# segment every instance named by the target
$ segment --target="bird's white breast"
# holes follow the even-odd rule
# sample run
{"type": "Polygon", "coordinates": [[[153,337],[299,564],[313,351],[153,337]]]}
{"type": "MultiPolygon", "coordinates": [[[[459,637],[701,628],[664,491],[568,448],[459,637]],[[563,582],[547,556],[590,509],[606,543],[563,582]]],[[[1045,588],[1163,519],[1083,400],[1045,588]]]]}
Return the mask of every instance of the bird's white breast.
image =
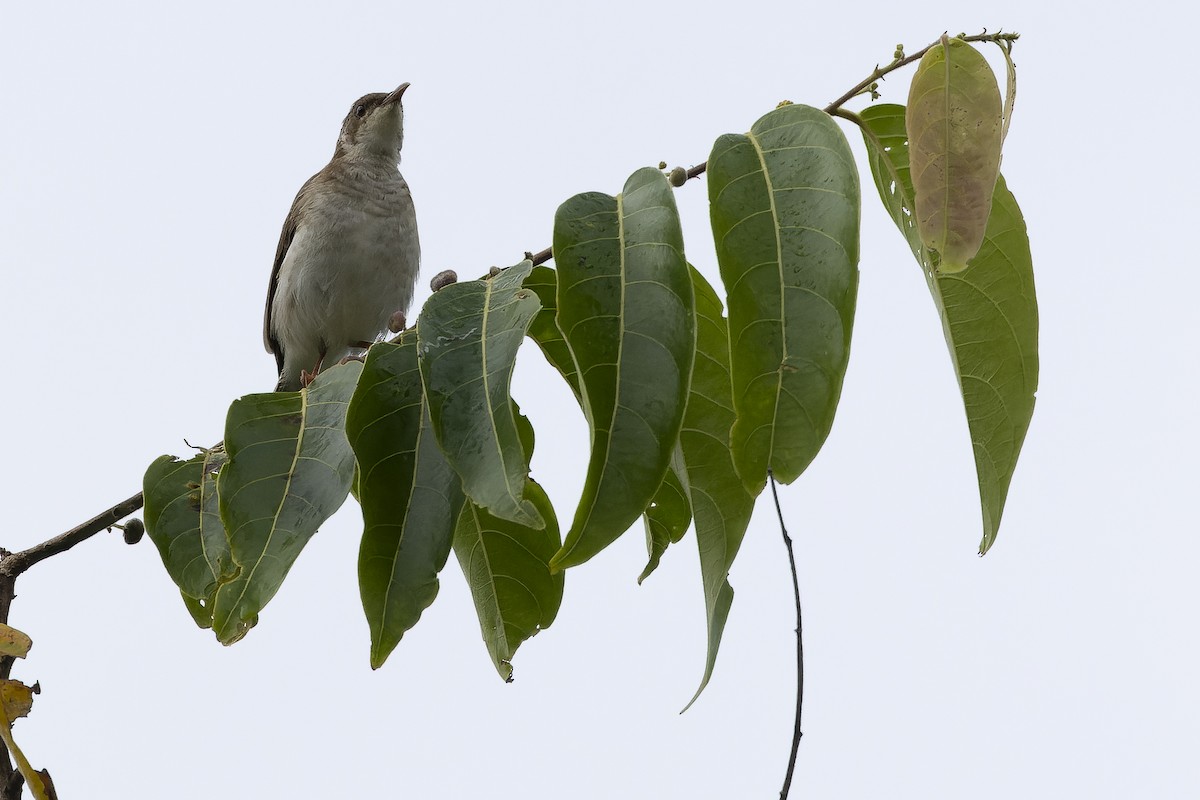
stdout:
{"type": "Polygon", "coordinates": [[[420,251],[414,208],[406,183],[393,166],[389,172],[355,172],[318,186],[308,199],[280,269],[272,326],[288,361],[311,371],[324,348],[326,367],[348,353],[354,343],[375,341],[386,329],[389,318],[396,311],[408,309],[419,267],[420,251]]]}

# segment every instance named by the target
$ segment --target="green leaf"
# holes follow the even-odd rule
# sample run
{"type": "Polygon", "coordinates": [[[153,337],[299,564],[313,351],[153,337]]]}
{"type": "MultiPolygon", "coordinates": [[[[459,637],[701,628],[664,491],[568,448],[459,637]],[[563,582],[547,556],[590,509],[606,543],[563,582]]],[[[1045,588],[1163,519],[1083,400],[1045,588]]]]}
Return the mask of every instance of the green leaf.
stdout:
{"type": "Polygon", "coordinates": [[[235,578],[219,586],[213,607],[213,631],[224,645],[239,641],[256,622],[258,613],[276,593],[297,557],[319,526],[341,506],[349,492],[356,464],[344,431],[345,410],[362,369],[362,363],[355,361],[323,371],[308,388],[299,392],[282,392],[244,396],[232,404],[227,417],[225,445],[229,460],[221,469],[217,479],[221,520],[227,531],[233,560],[240,569],[235,578]]]}
{"type": "Polygon", "coordinates": [[[697,336],[697,356],[684,424],[680,437],[695,523],[707,617],[707,656],[702,680],[688,707],[697,699],[711,678],[724,628],[733,598],[733,590],[728,581],[728,574],[743,539],[752,514],[755,499],[739,478],[732,458],[730,433],[735,417],[731,377],[728,327],[717,292],[693,267],[691,272],[696,298],[697,336]]]}
{"type": "MultiPolygon", "coordinates": [[[[692,510],[686,489],[674,469],[670,469],[643,516],[646,534],[648,561],[638,579],[639,585],[658,567],[668,546],[681,540],[692,523],[692,510]]],[[[682,454],[676,456],[682,470],[682,454]]]]}
{"type": "Polygon", "coordinates": [[[357,496],[363,512],[364,530],[359,553],[360,592],[371,635],[370,661],[373,669],[378,669],[439,593],[438,574],[446,564],[463,498],[460,482],[436,443],[422,389],[415,333],[406,333],[400,343],[380,343],[371,347],[347,412],[346,433],[358,461],[357,496]]]}
{"type": "MultiPolygon", "coordinates": [[[[576,369],[570,348],[557,325],[557,277],[553,269],[542,266],[535,268],[523,284],[537,293],[543,305],[530,327],[529,334],[538,345],[549,362],[570,386],[581,406],[583,402],[576,369]]],[[[680,541],[691,523],[691,507],[679,479],[669,470],[658,492],[651,500],[643,517],[647,537],[648,563],[638,578],[639,584],[656,569],[668,545],[680,541]]]]}
{"type": "Polygon", "coordinates": [[[557,324],[557,277],[554,270],[545,266],[536,266],[524,282],[524,286],[533,290],[543,304],[528,328],[528,334],[540,348],[549,363],[554,366],[571,388],[577,399],[582,403],[582,396],[579,384],[578,375],[570,349],[557,324]]]}
{"type": "Polygon", "coordinates": [[[457,283],[439,290],[426,302],[417,326],[419,363],[434,431],[447,460],[461,478],[466,495],[498,517],[538,528],[543,524],[535,505],[522,496],[529,472],[509,391],[517,350],[540,306],[537,294],[521,285],[533,266],[528,259],[488,279],[457,283]]]}
{"type": "Polygon", "coordinates": [[[213,603],[215,599],[215,590],[212,597],[203,600],[192,597],[181,591],[180,594],[186,608],[199,628],[208,629],[212,628],[213,603]]]}
{"type": "Polygon", "coordinates": [[[979,481],[984,531],[979,553],[985,553],[995,540],[1011,479],[1033,413],[1038,377],[1038,315],[1032,263],[1027,232],[1020,209],[1002,177],[997,181],[983,244],[970,269],[958,274],[937,273],[913,221],[912,188],[902,106],[886,104],[867,108],[861,115],[872,170],[882,201],[909,244],[922,269],[938,309],[965,404],[979,481]]]}
{"type": "Polygon", "coordinates": [[[536,482],[528,480],[524,494],[538,509],[546,524],[540,529],[521,525],[494,516],[472,503],[464,504],[454,537],[454,550],[469,585],[480,622],[483,638],[495,666],[505,682],[512,679],[511,660],[519,645],[552,623],[561,604],[565,574],[550,572],[549,561],[560,545],[558,524],[549,498],[536,482]]]}
{"type": "Polygon", "coordinates": [[[671,189],[661,171],[647,167],[632,174],[618,198],[596,192],[577,195],[561,205],[556,215],[553,241],[558,277],[558,327],[564,334],[581,378],[583,406],[591,433],[591,453],[582,496],[571,528],[550,566],[556,570],[584,563],[626,531],[648,506],[665,477],[682,421],[694,356],[695,328],[692,293],[683,252],[682,232],[671,189]]]}
{"type": "Polygon", "coordinates": [[[983,241],[1000,164],[1004,112],[996,78],[983,55],[965,41],[942,37],[942,43],[929,49],[922,58],[911,84],[906,118],[914,191],[914,210],[920,235],[926,248],[936,253],[935,266],[941,272],[957,272],[966,268],[967,262],[975,257],[983,241]]]}
{"type": "Polygon", "coordinates": [[[186,462],[166,454],[151,464],[144,477],[145,522],[147,533],[156,546],[169,575],[179,588],[189,611],[201,628],[211,627],[213,605],[218,585],[232,578],[239,569],[233,561],[225,529],[220,520],[215,474],[228,459],[223,449],[204,450],[186,462]]]}
{"type": "Polygon", "coordinates": [[[818,453],[832,426],[848,361],[858,281],[860,192],[857,171],[845,137],[828,114],[805,105],[784,105],[756,121],[749,134],[726,134],[717,140],[707,165],[710,209],[720,271],[728,296],[733,396],[737,417],[732,430],[733,458],[744,485],[756,497],[765,485],[768,469],[785,485],[799,476],[818,453]]]}

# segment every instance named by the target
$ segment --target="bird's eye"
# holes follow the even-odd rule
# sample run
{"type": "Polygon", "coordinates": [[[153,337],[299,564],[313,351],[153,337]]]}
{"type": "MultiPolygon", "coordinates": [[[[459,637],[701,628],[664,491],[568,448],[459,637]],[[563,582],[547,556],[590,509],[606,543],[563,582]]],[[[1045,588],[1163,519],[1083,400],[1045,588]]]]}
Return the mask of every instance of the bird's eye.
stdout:
{"type": "Polygon", "coordinates": [[[367,109],[365,105],[360,104],[355,108],[354,112],[356,116],[360,118],[365,117],[367,109]]]}

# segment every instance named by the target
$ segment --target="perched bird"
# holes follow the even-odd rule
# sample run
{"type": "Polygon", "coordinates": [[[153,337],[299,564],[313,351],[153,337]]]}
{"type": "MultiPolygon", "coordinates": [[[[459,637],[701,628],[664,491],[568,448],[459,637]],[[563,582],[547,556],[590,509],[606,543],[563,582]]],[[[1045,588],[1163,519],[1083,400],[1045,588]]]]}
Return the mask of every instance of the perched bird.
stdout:
{"type": "Polygon", "coordinates": [[[356,101],[343,121],[333,159],[301,187],[283,224],[267,295],[264,324],[264,344],[275,355],[279,374],[277,391],[299,390],[320,371],[378,340],[394,314],[408,309],[419,269],[420,249],[413,202],[409,188],[398,169],[403,138],[403,110],[401,99],[409,84],[405,82],[392,92],[368,94],[356,101]]]}

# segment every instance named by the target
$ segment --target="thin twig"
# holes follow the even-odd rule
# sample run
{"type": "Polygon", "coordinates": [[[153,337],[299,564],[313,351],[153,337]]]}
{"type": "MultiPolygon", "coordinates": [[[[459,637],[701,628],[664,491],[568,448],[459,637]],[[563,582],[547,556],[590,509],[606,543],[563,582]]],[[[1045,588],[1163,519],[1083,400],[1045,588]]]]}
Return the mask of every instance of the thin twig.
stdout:
{"type": "Polygon", "coordinates": [[[68,531],[39,544],[22,551],[5,555],[0,561],[0,580],[13,580],[33,565],[49,557],[65,551],[119,522],[142,507],[143,503],[143,496],[140,492],[110,508],[88,521],[68,531]]]}
{"type": "MultiPolygon", "coordinates": [[[[895,60],[882,67],[878,66],[871,74],[823,109],[826,113],[836,116],[843,116],[837,113],[841,106],[855,97],[866,92],[872,84],[882,79],[888,74],[921,58],[931,49],[941,43],[939,40],[914,53],[895,60]]],[[[992,42],[1006,47],[1011,51],[1012,44],[1019,38],[1019,34],[999,32],[992,34],[984,33],[961,37],[964,42],[992,42]]],[[[526,252],[525,257],[532,260],[534,266],[545,263],[553,257],[552,248],[547,248],[536,253],[526,252]]],[[[706,172],[708,162],[702,162],[688,169],[687,174],[688,179],[696,178],[706,172]]]]}
{"type": "Polygon", "coordinates": [[[793,737],[789,760],[783,785],[780,794],[780,800],[786,800],[789,793],[797,758],[799,744],[802,734],[801,726],[804,685],[804,669],[802,623],[802,614],[797,571],[793,548],[793,541],[787,531],[781,508],[775,479],[771,470],[767,471],[783,540],[787,550],[791,572],[796,607],[797,683],[796,706],[793,737]]]}

